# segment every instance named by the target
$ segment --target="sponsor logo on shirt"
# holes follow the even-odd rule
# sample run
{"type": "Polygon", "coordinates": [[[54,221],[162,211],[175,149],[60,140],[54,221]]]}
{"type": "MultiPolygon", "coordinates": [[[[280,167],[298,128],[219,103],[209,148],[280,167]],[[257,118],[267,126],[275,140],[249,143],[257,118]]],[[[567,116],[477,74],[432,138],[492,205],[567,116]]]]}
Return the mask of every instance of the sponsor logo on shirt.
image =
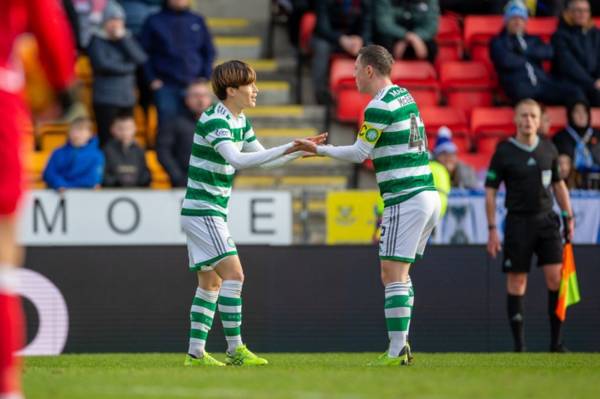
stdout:
{"type": "Polygon", "coordinates": [[[215,136],[222,138],[231,137],[231,132],[227,129],[219,129],[215,132],[215,136]]]}

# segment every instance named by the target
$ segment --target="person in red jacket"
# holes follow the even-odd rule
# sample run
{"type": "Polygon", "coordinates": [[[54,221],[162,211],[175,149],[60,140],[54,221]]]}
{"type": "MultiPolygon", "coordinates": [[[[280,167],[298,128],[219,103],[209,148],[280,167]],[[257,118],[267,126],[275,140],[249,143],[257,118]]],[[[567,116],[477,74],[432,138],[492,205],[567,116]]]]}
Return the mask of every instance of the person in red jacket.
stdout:
{"type": "Polygon", "coordinates": [[[22,191],[23,179],[20,146],[23,134],[29,126],[29,113],[22,94],[24,87],[24,75],[16,54],[17,41],[22,34],[32,33],[37,39],[41,61],[49,81],[56,90],[62,91],[69,85],[74,73],[75,52],[70,30],[59,2],[55,0],[1,0],[0,5],[0,399],[13,399],[22,398],[20,383],[20,365],[13,353],[21,347],[23,338],[23,323],[20,299],[17,294],[16,280],[17,276],[16,268],[22,262],[22,252],[16,241],[16,224],[17,210],[22,191]]]}

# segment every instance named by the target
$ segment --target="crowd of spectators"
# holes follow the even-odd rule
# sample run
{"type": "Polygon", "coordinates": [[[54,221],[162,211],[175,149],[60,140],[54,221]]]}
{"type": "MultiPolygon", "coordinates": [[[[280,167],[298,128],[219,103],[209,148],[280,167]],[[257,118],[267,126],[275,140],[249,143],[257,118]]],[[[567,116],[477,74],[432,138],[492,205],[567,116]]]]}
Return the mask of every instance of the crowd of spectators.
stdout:
{"type": "Polygon", "coordinates": [[[92,102],[93,118],[78,118],[71,123],[66,144],[53,152],[44,171],[43,178],[48,187],[60,190],[69,188],[124,187],[143,187],[151,185],[151,176],[145,159],[145,150],[136,143],[136,120],[133,115],[135,105],[152,102],[157,106],[158,126],[156,148],[159,161],[167,172],[172,185],[176,187],[185,186],[187,179],[187,168],[192,146],[195,121],[204,109],[211,105],[213,97],[208,84],[216,54],[211,35],[203,16],[191,11],[191,0],[63,0],[62,2],[70,21],[80,54],[88,56],[92,70],[92,102]]]}
{"type": "MultiPolygon", "coordinates": [[[[527,98],[533,98],[547,105],[569,105],[569,126],[553,138],[564,164],[563,174],[572,188],[595,187],[600,163],[599,133],[590,127],[590,106],[600,106],[600,30],[593,24],[590,1],[586,0],[489,0],[467,1],[435,0],[280,0],[289,14],[291,41],[297,43],[299,16],[310,9],[316,13],[316,24],[311,44],[312,52],[311,74],[317,102],[323,104],[332,101],[328,86],[330,58],[337,53],[355,57],[361,47],[375,42],[386,47],[396,59],[419,59],[434,62],[437,54],[436,37],[441,12],[504,14],[504,29],[490,42],[490,57],[496,70],[503,92],[511,103],[527,98]],[[530,15],[559,17],[559,24],[549,44],[526,32],[526,24],[530,15]]],[[[208,83],[216,53],[211,35],[204,18],[190,10],[191,0],[62,0],[76,33],[79,51],[89,57],[93,72],[93,91],[92,100],[97,137],[92,137],[83,145],[70,137],[62,151],[91,147],[103,151],[102,164],[105,172],[99,183],[109,186],[147,186],[150,181],[142,149],[135,144],[135,120],[131,116],[135,105],[152,101],[158,110],[157,156],[173,187],[185,186],[187,166],[191,150],[195,119],[213,100],[208,83]]],[[[473,170],[459,160],[459,154],[448,130],[442,129],[433,153],[435,160],[447,170],[453,187],[473,188],[478,185],[473,170]]],[[[544,113],[539,133],[547,136],[550,126],[549,117],[544,113]]],[[[45,179],[52,188],[62,186],[50,183],[54,170],[49,163],[45,179]]]]}

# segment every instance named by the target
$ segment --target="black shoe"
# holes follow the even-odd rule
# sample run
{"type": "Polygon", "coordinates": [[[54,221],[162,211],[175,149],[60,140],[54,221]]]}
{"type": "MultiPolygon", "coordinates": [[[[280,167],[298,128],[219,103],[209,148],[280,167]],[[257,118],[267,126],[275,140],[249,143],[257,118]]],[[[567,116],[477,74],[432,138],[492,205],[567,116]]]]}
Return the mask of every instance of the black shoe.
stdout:
{"type": "Polygon", "coordinates": [[[557,353],[568,353],[570,352],[568,348],[561,343],[555,346],[551,346],[550,351],[550,352],[557,353]]]}

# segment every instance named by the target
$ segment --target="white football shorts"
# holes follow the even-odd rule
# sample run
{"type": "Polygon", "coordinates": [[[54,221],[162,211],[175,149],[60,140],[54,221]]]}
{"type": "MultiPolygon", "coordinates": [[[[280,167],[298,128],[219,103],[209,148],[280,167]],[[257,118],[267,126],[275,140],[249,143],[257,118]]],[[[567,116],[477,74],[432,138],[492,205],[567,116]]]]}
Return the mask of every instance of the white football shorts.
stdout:
{"type": "Polygon", "coordinates": [[[402,262],[413,263],[417,259],[422,257],[428,240],[439,219],[441,204],[437,191],[424,191],[401,203],[385,208],[383,214],[379,252],[380,260],[393,260],[402,262]]]}
{"type": "Polygon", "coordinates": [[[226,221],[223,218],[214,216],[181,216],[181,226],[186,234],[190,271],[209,271],[214,269],[220,261],[228,256],[237,255],[237,249],[234,241],[230,234],[226,221]]]}

